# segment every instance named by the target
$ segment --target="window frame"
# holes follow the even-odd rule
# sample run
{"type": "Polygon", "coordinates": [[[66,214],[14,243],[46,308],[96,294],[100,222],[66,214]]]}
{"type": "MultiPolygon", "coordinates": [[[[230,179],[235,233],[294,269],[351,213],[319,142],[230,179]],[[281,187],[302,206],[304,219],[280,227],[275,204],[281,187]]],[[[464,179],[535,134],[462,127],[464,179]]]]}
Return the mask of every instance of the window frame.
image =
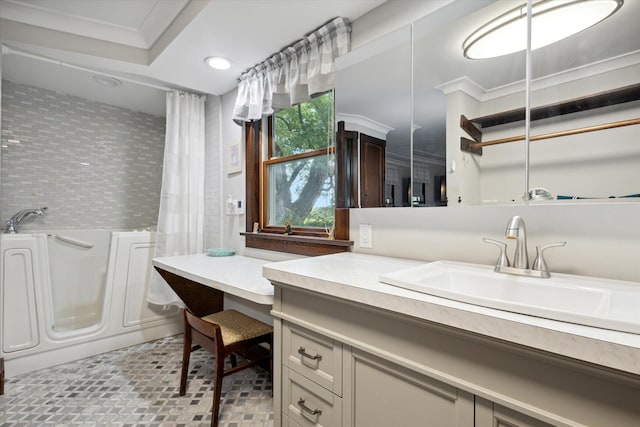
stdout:
{"type": "MultiPolygon", "coordinates": [[[[349,239],[349,209],[336,207],[334,213],[334,239],[330,239],[325,231],[320,232],[315,228],[308,232],[304,227],[293,227],[293,235],[284,236],[284,227],[263,227],[266,195],[263,191],[266,174],[263,156],[263,120],[256,120],[245,123],[245,176],[246,182],[245,221],[246,231],[239,233],[245,237],[245,247],[269,250],[312,256],[351,251],[353,244],[349,239]],[[254,232],[254,223],[258,223],[259,232],[254,232]]],[[[270,154],[272,149],[272,133],[273,119],[269,116],[266,124],[268,135],[267,142],[271,147],[267,147],[270,154]]],[[[336,176],[340,173],[337,165],[336,176]]],[[[326,153],[326,149],[321,150],[326,153]]]]}
{"type": "MultiPolygon", "coordinates": [[[[267,159],[262,160],[262,173],[261,216],[260,225],[263,232],[284,233],[286,227],[280,226],[268,225],[268,208],[267,210],[269,181],[268,178],[268,168],[270,165],[330,154],[335,154],[335,146],[300,153],[288,156],[278,157],[273,157],[273,150],[274,146],[273,135],[274,128],[273,123],[273,114],[267,117],[267,145],[267,159]]],[[[328,238],[328,231],[315,227],[305,227],[295,226],[291,228],[295,234],[309,236],[328,238]]],[[[334,198],[334,211],[335,209],[335,196],[334,198]]]]}

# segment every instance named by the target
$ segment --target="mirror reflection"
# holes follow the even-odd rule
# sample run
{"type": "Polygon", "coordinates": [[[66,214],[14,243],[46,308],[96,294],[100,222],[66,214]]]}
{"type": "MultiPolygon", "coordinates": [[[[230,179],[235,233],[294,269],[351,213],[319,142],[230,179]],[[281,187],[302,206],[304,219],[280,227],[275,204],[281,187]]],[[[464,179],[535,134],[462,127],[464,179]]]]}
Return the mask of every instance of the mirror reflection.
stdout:
{"type": "MultiPolygon", "coordinates": [[[[579,33],[532,52],[532,90],[531,95],[532,111],[529,179],[531,188],[543,188],[546,198],[559,201],[640,201],[640,145],[637,140],[640,135],[640,34],[640,1],[612,1],[601,4],[620,8],[602,21],[579,33]],[[547,107],[547,114],[533,114],[537,111],[544,112],[547,107]]],[[[544,23],[533,20],[532,34],[545,33],[544,23]]]]}
{"type": "MultiPolygon", "coordinates": [[[[341,113],[368,118],[388,126],[381,131],[386,145],[385,201],[387,206],[445,206],[504,204],[547,203],[551,200],[605,199],[630,201],[638,199],[640,147],[635,141],[639,135],[640,107],[640,27],[634,24],[640,17],[640,2],[608,0],[622,6],[612,15],[584,30],[532,51],[530,146],[525,145],[526,51],[520,50],[498,56],[469,54],[483,59],[471,59],[464,56],[462,49],[471,43],[470,36],[485,24],[525,3],[521,1],[458,0],[414,22],[411,29],[403,29],[352,52],[341,59],[336,88],[337,118],[341,113]],[[393,65],[402,63],[408,68],[412,67],[412,121],[406,120],[408,71],[393,65]],[[405,50],[387,47],[405,43],[411,38],[411,56],[401,55],[405,50]],[[393,174],[399,172],[401,182],[393,174]]],[[[535,17],[535,6],[548,6],[551,0],[534,1],[532,42],[540,45],[539,36],[552,33],[546,25],[535,17]]],[[[526,26],[521,26],[506,39],[521,42],[526,39],[526,26]]],[[[559,25],[559,19],[552,28],[564,30],[569,25],[559,25]]]]}
{"type": "MultiPolygon", "coordinates": [[[[461,150],[461,140],[471,144],[490,138],[498,138],[511,130],[499,126],[480,135],[475,132],[470,133],[461,127],[461,116],[471,120],[497,111],[523,108],[525,104],[523,81],[525,77],[525,53],[520,52],[509,55],[479,60],[464,57],[462,46],[471,33],[493,17],[502,14],[506,7],[513,7],[514,2],[464,0],[455,2],[415,22],[413,51],[414,71],[413,89],[414,93],[414,180],[431,180],[425,187],[434,191],[426,196],[425,206],[446,205],[450,206],[488,204],[523,203],[521,198],[524,188],[524,152],[522,147],[506,146],[499,147],[489,156],[461,150]],[[446,196],[442,197],[444,191],[438,193],[439,187],[446,191],[446,196]]],[[[414,188],[414,195],[420,197],[421,187],[414,188]]],[[[478,124],[473,121],[467,128],[477,129],[478,124]]]]}
{"type": "Polygon", "coordinates": [[[351,190],[351,202],[342,205],[346,207],[381,207],[410,206],[411,200],[411,27],[406,26],[358,49],[336,60],[336,119],[340,135],[340,126],[353,137],[353,154],[359,161],[354,162],[352,174],[358,184],[351,190]]]}

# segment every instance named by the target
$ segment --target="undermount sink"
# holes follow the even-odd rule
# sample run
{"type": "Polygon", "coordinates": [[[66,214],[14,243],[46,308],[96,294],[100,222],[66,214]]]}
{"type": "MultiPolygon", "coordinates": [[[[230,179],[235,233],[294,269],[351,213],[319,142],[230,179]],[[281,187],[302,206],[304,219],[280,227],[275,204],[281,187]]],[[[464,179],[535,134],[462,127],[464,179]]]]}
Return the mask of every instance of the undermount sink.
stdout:
{"type": "Polygon", "coordinates": [[[486,307],[589,326],[640,334],[640,283],[612,280],[600,278],[560,274],[552,274],[551,278],[543,279],[517,276],[495,273],[491,266],[445,261],[439,261],[401,270],[380,276],[379,280],[384,283],[436,296],[486,307]]]}

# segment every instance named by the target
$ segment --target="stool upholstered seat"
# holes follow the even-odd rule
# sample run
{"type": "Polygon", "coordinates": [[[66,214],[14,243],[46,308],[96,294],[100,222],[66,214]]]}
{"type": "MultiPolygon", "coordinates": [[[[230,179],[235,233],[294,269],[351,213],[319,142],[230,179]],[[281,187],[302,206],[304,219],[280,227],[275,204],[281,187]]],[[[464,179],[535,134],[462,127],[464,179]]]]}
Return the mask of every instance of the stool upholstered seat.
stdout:
{"type": "Polygon", "coordinates": [[[225,345],[228,345],[262,336],[273,332],[273,327],[235,310],[225,310],[220,312],[214,313],[201,318],[202,320],[219,325],[221,329],[222,339],[225,345]]]}
{"type": "Polygon", "coordinates": [[[263,365],[270,369],[270,362],[272,355],[273,328],[265,323],[234,310],[225,310],[201,317],[195,315],[186,308],[184,312],[185,329],[182,367],[180,387],[180,396],[185,395],[190,356],[191,352],[201,347],[214,354],[214,391],[211,427],[217,427],[219,411],[222,381],[223,377],[243,369],[259,364],[263,365]],[[224,370],[224,364],[226,356],[231,356],[231,368],[224,370]],[[240,355],[245,361],[238,366],[236,354],[240,355]],[[264,343],[269,347],[259,346],[264,343]]]}

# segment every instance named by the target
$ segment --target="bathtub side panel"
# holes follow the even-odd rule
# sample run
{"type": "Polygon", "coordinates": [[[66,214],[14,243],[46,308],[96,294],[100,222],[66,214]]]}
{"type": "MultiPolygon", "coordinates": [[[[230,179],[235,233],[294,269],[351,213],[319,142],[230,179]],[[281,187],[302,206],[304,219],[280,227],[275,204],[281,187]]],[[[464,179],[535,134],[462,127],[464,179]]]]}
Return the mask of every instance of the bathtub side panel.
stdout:
{"type": "Polygon", "coordinates": [[[35,279],[36,275],[33,252],[35,248],[35,240],[30,238],[22,239],[3,239],[2,250],[2,353],[10,353],[36,347],[40,341],[36,306],[35,287],[35,279]]]}
{"type": "Polygon", "coordinates": [[[155,232],[115,232],[112,238],[112,250],[111,255],[115,260],[113,267],[113,279],[114,307],[125,307],[118,313],[121,327],[127,329],[160,322],[166,322],[168,317],[172,317],[180,313],[176,307],[166,308],[153,305],[147,302],[147,296],[153,268],[151,261],[154,255],[155,245],[155,232]]]}

